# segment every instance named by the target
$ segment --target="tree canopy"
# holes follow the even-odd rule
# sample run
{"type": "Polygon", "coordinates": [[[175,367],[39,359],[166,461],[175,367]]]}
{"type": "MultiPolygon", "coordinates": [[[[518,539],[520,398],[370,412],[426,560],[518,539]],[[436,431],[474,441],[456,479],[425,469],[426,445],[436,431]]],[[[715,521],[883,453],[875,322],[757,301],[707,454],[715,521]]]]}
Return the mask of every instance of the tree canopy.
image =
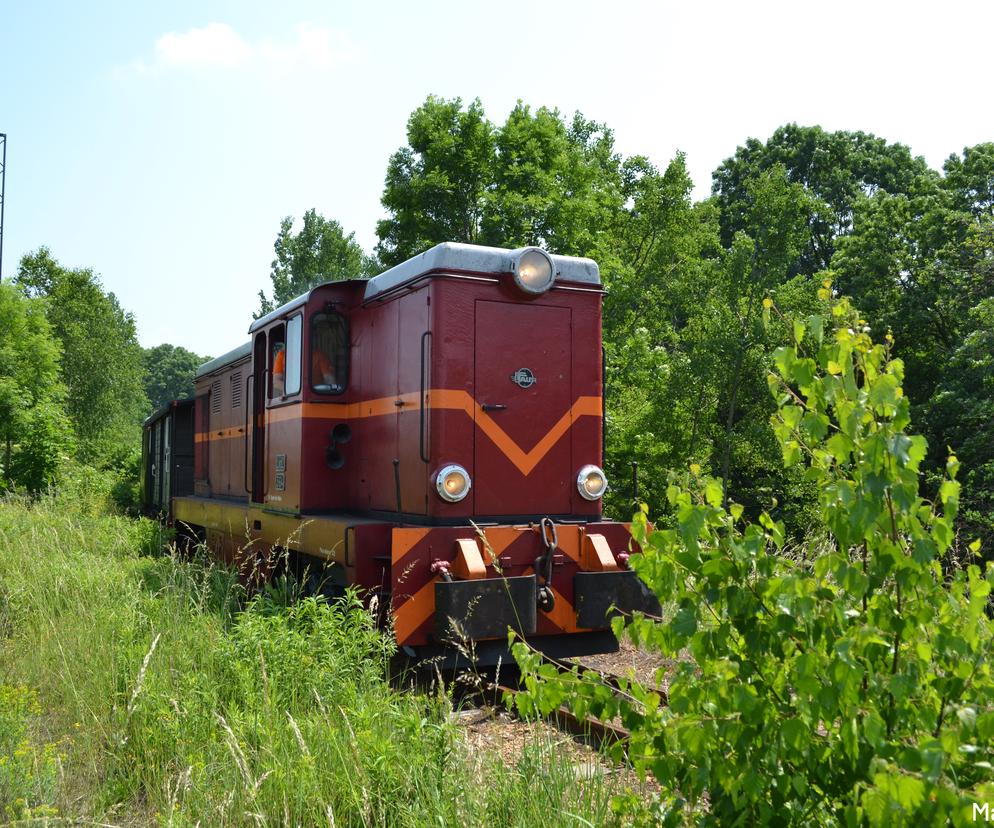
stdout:
{"type": "Polygon", "coordinates": [[[54,482],[59,464],[73,447],[72,427],[63,409],[65,389],[59,378],[61,348],[46,317],[45,300],[28,298],[22,288],[9,283],[0,283],[0,464],[3,470],[0,479],[0,489],[21,486],[31,491],[39,491],[54,482]]]}
{"type": "Polygon", "coordinates": [[[257,319],[322,282],[364,277],[371,274],[374,264],[354,238],[354,233],[346,234],[338,222],[323,217],[312,208],[305,212],[301,229],[293,234],[294,219],[290,216],[283,218],[274,246],[276,257],[271,264],[272,298],[267,297],[263,291],[259,292],[260,310],[254,315],[257,319]]]}
{"type": "Polygon", "coordinates": [[[169,344],[161,344],[143,351],[145,375],[144,387],[153,410],[157,410],[172,400],[194,397],[194,377],[197,368],[212,358],[202,357],[182,347],[169,344]]]}
{"type": "Polygon", "coordinates": [[[149,406],[143,385],[143,352],[137,341],[135,321],[131,314],[122,309],[113,293],[106,293],[91,269],[66,269],[54,259],[46,247],[22,257],[16,281],[31,297],[44,297],[47,319],[62,351],[60,378],[66,389],[65,407],[78,439],[81,458],[92,461],[107,459],[138,444],[141,421],[149,406]]]}

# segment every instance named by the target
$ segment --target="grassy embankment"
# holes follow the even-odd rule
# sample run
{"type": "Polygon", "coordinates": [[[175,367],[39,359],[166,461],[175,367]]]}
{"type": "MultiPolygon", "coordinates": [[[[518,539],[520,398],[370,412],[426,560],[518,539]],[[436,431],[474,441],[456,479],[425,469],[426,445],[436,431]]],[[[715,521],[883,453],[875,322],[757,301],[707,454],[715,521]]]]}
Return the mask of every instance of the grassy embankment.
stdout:
{"type": "Polygon", "coordinates": [[[159,554],[160,538],[155,524],[105,514],[102,499],[80,485],[77,492],[35,503],[0,501],[0,822],[81,819],[113,824],[226,825],[599,825],[609,820],[609,791],[601,779],[578,783],[572,764],[547,746],[535,745],[512,767],[491,756],[468,754],[450,719],[447,699],[395,691],[384,676],[390,646],[360,609],[303,600],[288,607],[262,596],[247,603],[231,573],[205,563],[159,554]]]}

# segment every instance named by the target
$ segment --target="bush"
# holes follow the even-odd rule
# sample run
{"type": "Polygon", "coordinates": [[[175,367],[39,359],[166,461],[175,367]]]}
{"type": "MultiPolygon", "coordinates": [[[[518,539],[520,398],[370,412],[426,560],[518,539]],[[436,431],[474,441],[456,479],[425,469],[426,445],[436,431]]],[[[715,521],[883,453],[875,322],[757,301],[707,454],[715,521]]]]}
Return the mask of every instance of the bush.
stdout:
{"type": "Polygon", "coordinates": [[[643,513],[636,517],[634,532],[644,551],[631,565],[674,614],[665,620],[635,617],[626,631],[632,640],[678,659],[666,705],[634,683],[622,699],[587,678],[537,680],[538,658],[517,644],[517,656],[529,675],[532,705],[546,711],[566,698],[578,713],[620,718],[632,732],[630,755],[637,768],[656,777],[664,793],[651,807],[630,799],[616,804],[630,818],[659,819],[673,825],[693,819],[711,824],[856,825],[966,824],[973,821],[972,803],[994,803],[994,679],[991,672],[992,628],[986,611],[994,570],[947,565],[959,497],[956,457],[950,457],[935,503],[919,496],[919,465],[926,451],[925,439],[910,433],[909,403],[902,391],[903,366],[886,345],[873,344],[866,326],[844,298],[831,303],[828,283],[820,294],[830,313],[791,322],[795,341],[775,352],[776,371],[768,380],[779,406],[772,423],[787,466],[803,465],[805,478],[818,486],[820,513],[830,537],[800,561],[781,554],[785,527],[764,513],[756,524],[743,521],[741,506],[724,503],[721,482],[693,471],[666,492],[678,525],[653,532],[643,513]]]}

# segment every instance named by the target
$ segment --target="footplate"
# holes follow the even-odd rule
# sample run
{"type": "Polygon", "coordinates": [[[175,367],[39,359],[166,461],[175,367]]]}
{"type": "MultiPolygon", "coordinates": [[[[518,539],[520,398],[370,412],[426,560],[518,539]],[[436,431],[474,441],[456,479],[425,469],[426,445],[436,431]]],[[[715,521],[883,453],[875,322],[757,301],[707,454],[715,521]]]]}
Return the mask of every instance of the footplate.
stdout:
{"type": "Polygon", "coordinates": [[[536,627],[536,599],[537,581],[534,575],[477,579],[456,581],[440,581],[435,584],[435,618],[437,635],[441,641],[506,637],[508,627],[524,635],[534,634],[536,627]]]}
{"type": "Polygon", "coordinates": [[[574,596],[578,628],[597,629],[609,626],[611,617],[620,613],[627,614],[637,611],[656,616],[661,615],[661,608],[658,600],[633,571],[609,571],[605,572],[579,572],[574,577],[574,596]]]}

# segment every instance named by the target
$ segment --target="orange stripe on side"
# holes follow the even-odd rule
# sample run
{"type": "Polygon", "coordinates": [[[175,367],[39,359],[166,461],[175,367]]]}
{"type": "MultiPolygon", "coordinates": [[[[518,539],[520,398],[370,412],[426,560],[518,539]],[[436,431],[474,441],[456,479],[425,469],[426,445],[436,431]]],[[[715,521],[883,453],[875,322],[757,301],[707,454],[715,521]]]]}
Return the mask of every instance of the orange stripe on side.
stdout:
{"type": "Polygon", "coordinates": [[[419,589],[413,596],[398,607],[394,607],[394,627],[397,645],[403,645],[407,640],[429,617],[435,611],[435,584],[439,578],[434,578],[419,589]]]}
{"type": "MultiPolygon", "coordinates": [[[[466,390],[434,389],[425,394],[425,406],[430,410],[463,410],[524,476],[529,475],[551,449],[569,430],[574,420],[582,416],[600,416],[602,409],[601,397],[579,396],[571,407],[530,450],[525,451],[478,405],[466,390]]],[[[324,420],[360,419],[382,416],[420,406],[420,392],[404,394],[351,403],[304,403],[267,409],[266,420],[269,424],[297,420],[302,418],[324,420]],[[404,405],[397,406],[398,401],[404,405]]],[[[198,436],[197,441],[216,438],[198,436]]]]}
{"type": "Polygon", "coordinates": [[[195,432],[194,439],[194,443],[200,443],[233,438],[240,438],[244,436],[245,431],[243,426],[239,426],[216,431],[204,432],[195,432]]]}

